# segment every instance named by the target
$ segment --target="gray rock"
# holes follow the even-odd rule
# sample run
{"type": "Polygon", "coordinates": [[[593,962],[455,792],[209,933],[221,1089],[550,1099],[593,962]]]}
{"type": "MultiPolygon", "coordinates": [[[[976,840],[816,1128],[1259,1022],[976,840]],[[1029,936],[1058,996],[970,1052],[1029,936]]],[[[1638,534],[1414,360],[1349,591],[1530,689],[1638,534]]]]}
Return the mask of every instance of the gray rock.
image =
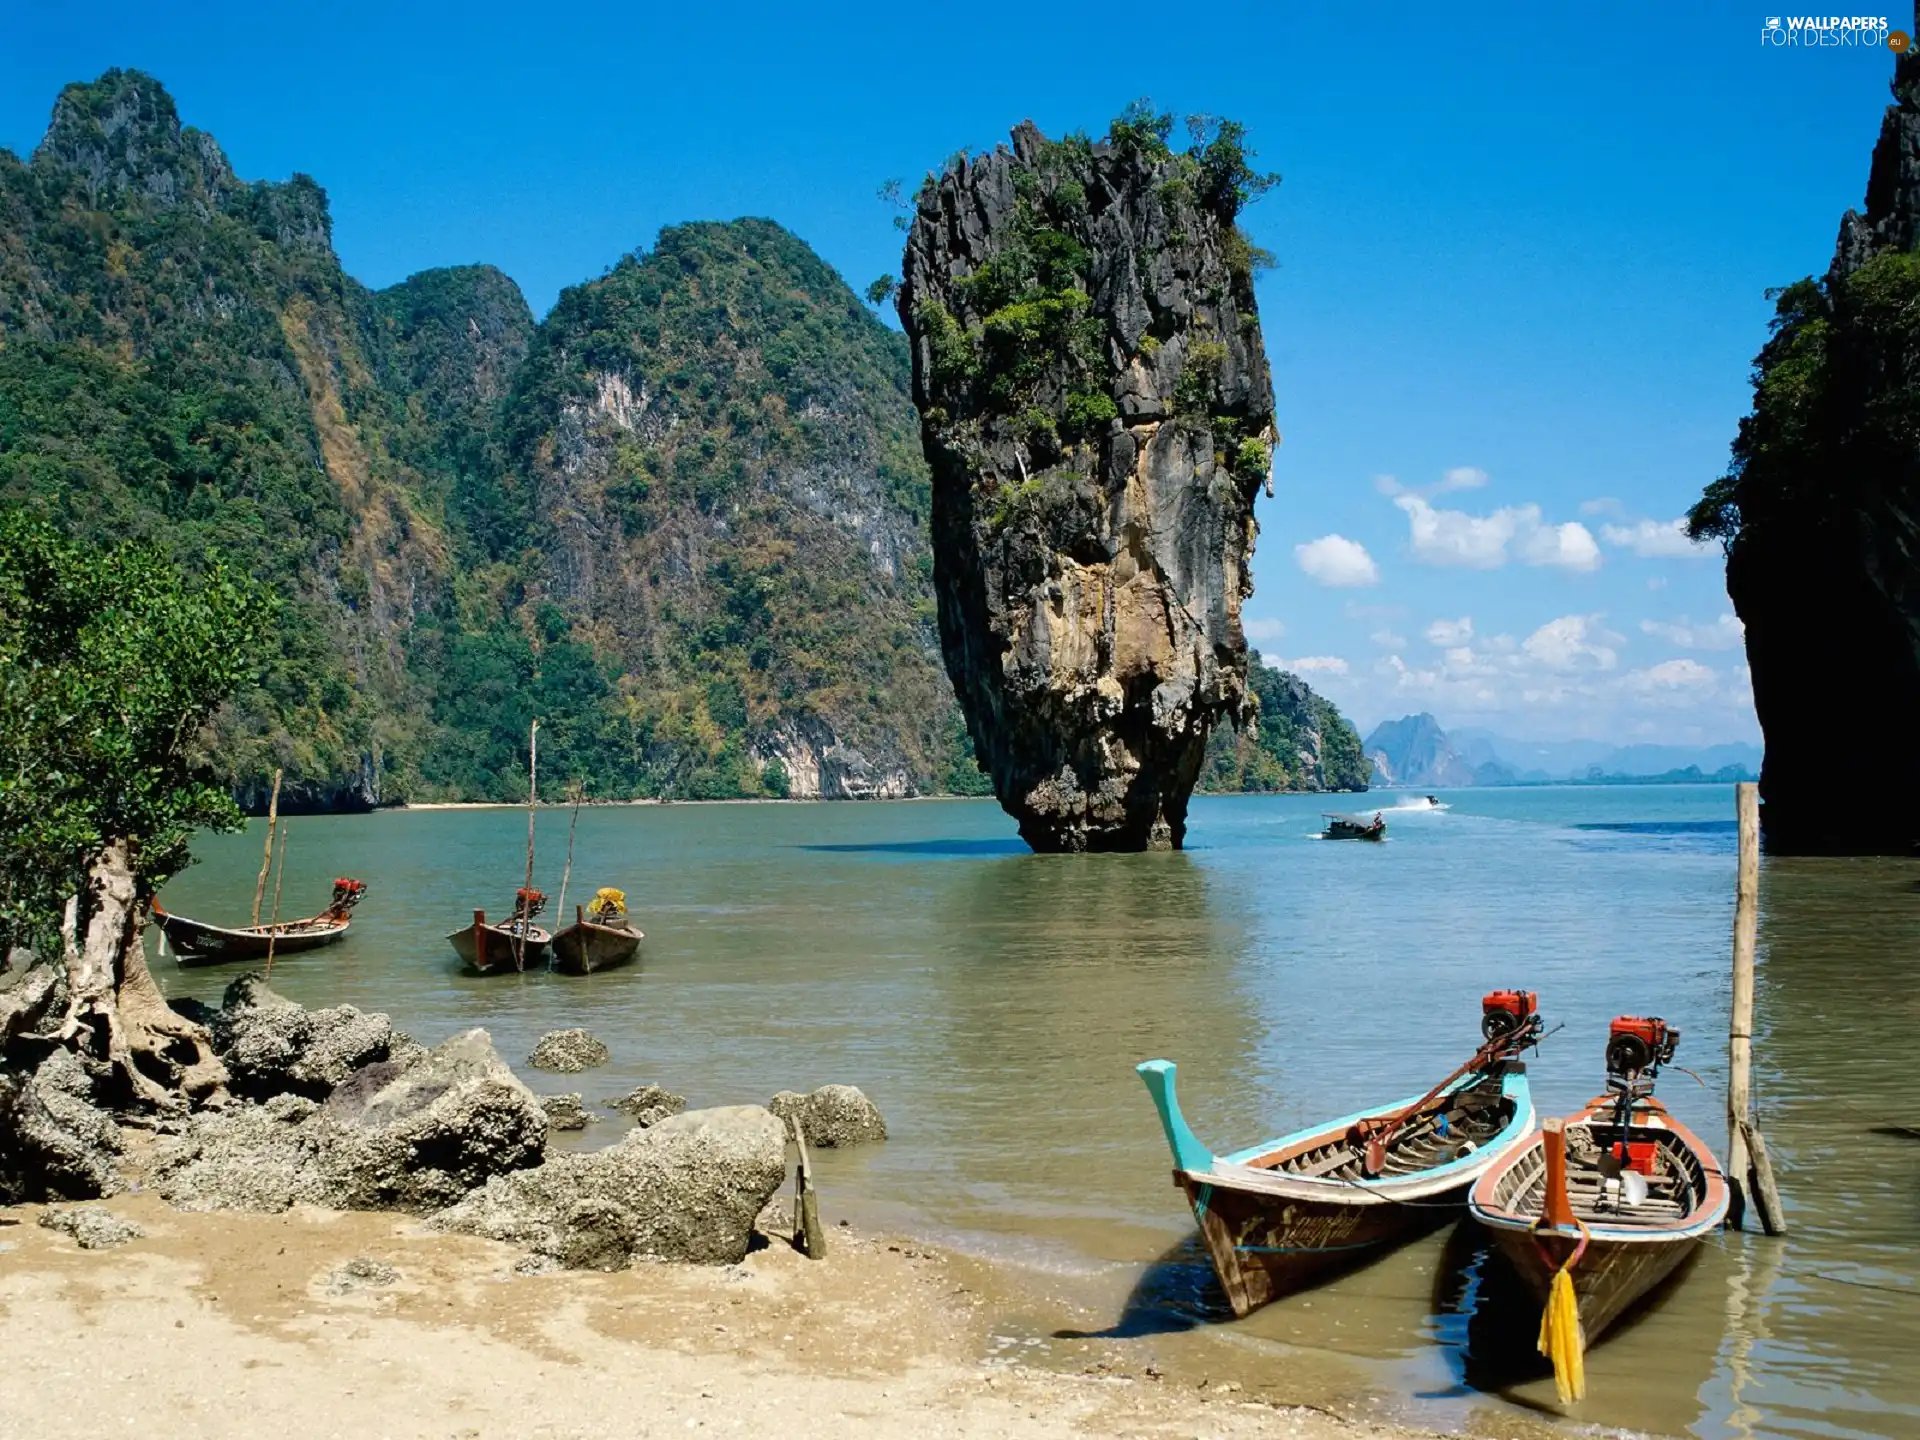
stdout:
{"type": "Polygon", "coordinates": [[[606,1063],[610,1054],[606,1046],[585,1029],[571,1028],[548,1033],[538,1041],[528,1061],[534,1068],[561,1073],[578,1073],[606,1063]]]}
{"type": "Polygon", "coordinates": [[[387,1016],[345,1005],[310,1011],[271,990],[259,975],[248,974],[227,987],[221,1010],[212,1015],[209,1026],[215,1048],[228,1068],[232,1093],[257,1100],[288,1092],[322,1100],[357,1070],[375,1062],[408,1062],[423,1052],[410,1038],[395,1030],[387,1016]]]}
{"type": "Polygon", "coordinates": [[[632,1256],[704,1263],[736,1263],[745,1256],[756,1216],[786,1177],[786,1125],[760,1106],[690,1111],[628,1133],[619,1143],[598,1151],[556,1156],[537,1168],[495,1178],[429,1221],[438,1228],[516,1243],[564,1264],[587,1259],[606,1265],[623,1242],[632,1256]],[[591,1200],[601,1208],[580,1209],[591,1200]]]}
{"type": "Polygon", "coordinates": [[[327,1287],[329,1293],[339,1295],[366,1288],[383,1288],[395,1284],[400,1277],[399,1271],[392,1266],[367,1256],[355,1256],[334,1272],[327,1287]]]}
{"type": "Polygon", "coordinates": [[[38,1223],[41,1227],[59,1231],[72,1237],[81,1249],[106,1249],[145,1235],[143,1228],[137,1224],[104,1210],[79,1207],[51,1207],[41,1213],[38,1223]]]}
{"type": "Polygon", "coordinates": [[[550,1129],[570,1131],[585,1129],[592,1119],[583,1104],[582,1096],[576,1093],[538,1097],[550,1129]]]}
{"type": "Polygon", "coordinates": [[[644,1128],[686,1111],[686,1099],[657,1085],[649,1084],[637,1088],[625,1096],[605,1102],[609,1107],[631,1118],[644,1128]]]}
{"type": "Polygon", "coordinates": [[[323,1105],[284,1095],[264,1106],[243,1105],[195,1117],[186,1134],[157,1148],[152,1178],[162,1195],[183,1208],[278,1211],[300,1201],[338,1208],[425,1211],[445,1206],[491,1176],[540,1163],[548,1124],[539,1103],[498,1056],[484,1030],[472,1030],[442,1043],[410,1066],[387,1060],[362,1068],[336,1089],[323,1105]]]}
{"type": "Polygon", "coordinates": [[[119,1129],[112,1117],[93,1103],[92,1081],[76,1056],[64,1049],[52,1052],[31,1075],[0,1064],[0,1204],[58,1199],[92,1199],[116,1194],[126,1187],[117,1162],[123,1149],[119,1129]]]}
{"type": "Polygon", "coordinates": [[[1013,132],[1013,147],[958,162],[921,191],[907,245],[897,307],[912,348],[913,391],[932,477],[931,527],[942,649],[980,761],[1027,842],[1039,850],[1179,848],[1210,728],[1250,711],[1241,606],[1250,592],[1254,496],[1269,474],[1274,402],[1255,304],[1249,248],[1233,224],[1239,196],[1190,160],[1138,145],[1050,143],[1028,122],[1013,132]],[[1045,232],[1085,254],[1073,282],[1084,298],[1084,316],[1065,337],[986,336],[985,315],[1005,302],[1002,286],[972,284],[992,265],[1028,274],[1045,232]]]}
{"type": "Polygon", "coordinates": [[[821,1087],[808,1094],[786,1091],[776,1094],[767,1107],[781,1119],[795,1118],[809,1146],[823,1148],[844,1148],[888,1138],[885,1123],[877,1106],[856,1087],[835,1084],[821,1087]]]}

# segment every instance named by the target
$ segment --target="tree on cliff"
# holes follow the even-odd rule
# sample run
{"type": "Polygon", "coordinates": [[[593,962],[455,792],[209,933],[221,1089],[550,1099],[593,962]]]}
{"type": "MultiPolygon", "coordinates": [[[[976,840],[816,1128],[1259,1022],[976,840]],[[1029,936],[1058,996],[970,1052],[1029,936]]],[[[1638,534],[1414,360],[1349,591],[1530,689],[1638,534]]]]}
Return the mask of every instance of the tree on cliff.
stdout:
{"type": "Polygon", "coordinates": [[[154,888],[189,862],[188,839],[195,829],[236,829],[240,812],[204,767],[200,734],[220,705],[255,675],[273,607],[262,589],[214,561],[189,577],[152,546],[135,542],[95,551],[16,511],[0,516],[0,941],[56,956],[0,999],[0,1048],[25,1037],[72,1047],[115,1101],[172,1110],[220,1092],[226,1078],[201,1029],[170,1009],[147,971],[142,940],[154,888]]]}

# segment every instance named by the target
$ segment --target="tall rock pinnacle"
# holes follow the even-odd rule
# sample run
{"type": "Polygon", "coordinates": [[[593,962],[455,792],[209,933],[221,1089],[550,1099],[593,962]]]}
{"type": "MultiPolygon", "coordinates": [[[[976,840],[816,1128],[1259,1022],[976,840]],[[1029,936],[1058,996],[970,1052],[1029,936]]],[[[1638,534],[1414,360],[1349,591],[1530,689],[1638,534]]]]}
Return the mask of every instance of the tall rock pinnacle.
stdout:
{"type": "Polygon", "coordinates": [[[1688,519],[1692,534],[1726,542],[1728,592],[1744,625],[1755,707],[1767,742],[1761,782],[1763,835],[1774,853],[1854,852],[1910,855],[1920,848],[1920,750],[1907,739],[1920,732],[1920,374],[1920,117],[1920,55],[1910,49],[1896,58],[1893,93],[1873,156],[1863,210],[1845,215],[1829,271],[1780,290],[1773,334],[1756,359],[1753,412],[1741,422],[1728,474],[1711,485],[1688,519]],[[1887,739],[1875,762],[1873,803],[1862,807],[1842,781],[1847,734],[1887,739]]]}
{"type": "Polygon", "coordinates": [[[1030,122],[1013,131],[1013,146],[956,163],[919,193],[897,304],[913,348],[914,395],[933,477],[932,525],[941,643],[979,755],[1029,845],[1044,851],[1178,848],[1210,726],[1245,709],[1247,651],[1240,621],[1255,534],[1252,503],[1271,466],[1273,399],[1250,280],[1255,253],[1233,223],[1240,205],[1271,181],[1248,170],[1235,125],[1216,126],[1182,155],[1166,145],[1169,121],[1132,111],[1103,142],[1046,140],[1030,122]]]}

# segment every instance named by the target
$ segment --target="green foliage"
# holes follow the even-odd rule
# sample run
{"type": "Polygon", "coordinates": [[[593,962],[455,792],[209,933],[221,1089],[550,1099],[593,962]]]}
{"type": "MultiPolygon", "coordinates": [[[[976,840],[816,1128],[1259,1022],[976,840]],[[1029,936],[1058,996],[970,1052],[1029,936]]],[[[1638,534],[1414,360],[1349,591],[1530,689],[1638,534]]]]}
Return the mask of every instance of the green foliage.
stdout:
{"type": "Polygon", "coordinates": [[[1258,708],[1254,722],[1238,731],[1222,724],[1210,736],[1199,788],[1213,793],[1365,791],[1370,772],[1357,731],[1330,701],[1315,693],[1297,677],[1274,670],[1263,664],[1258,651],[1249,651],[1249,684],[1258,708]]]}
{"type": "Polygon", "coordinates": [[[994,793],[990,776],[977,759],[975,748],[963,718],[957,706],[949,710],[944,730],[945,762],[941,788],[953,795],[971,797],[990,797],[994,793]]]}
{"type": "Polygon", "coordinates": [[[7,943],[47,944],[57,930],[61,905],[80,885],[88,856],[108,839],[128,839],[140,882],[155,886],[188,862],[187,839],[196,828],[235,829],[240,819],[230,796],[205,765],[200,734],[220,705],[257,673],[259,647],[275,609],[265,591],[215,559],[187,576],[157,546],[131,541],[103,551],[69,541],[43,522],[11,509],[0,513],[0,929],[7,943]]]}
{"type": "Polygon", "coordinates": [[[882,275],[870,283],[864,292],[864,297],[869,304],[877,308],[887,303],[896,294],[898,287],[898,279],[889,273],[882,275]]]}
{"type": "Polygon", "coordinates": [[[1115,147],[1133,151],[1149,159],[1164,159],[1172,153],[1167,143],[1174,126],[1173,113],[1157,111],[1149,98],[1141,97],[1129,103],[1110,125],[1107,138],[1115,147]]]}
{"type": "Polygon", "coordinates": [[[1265,480],[1271,468],[1271,450],[1266,442],[1257,438],[1248,438],[1240,441],[1233,455],[1233,470],[1244,478],[1265,480]]]}

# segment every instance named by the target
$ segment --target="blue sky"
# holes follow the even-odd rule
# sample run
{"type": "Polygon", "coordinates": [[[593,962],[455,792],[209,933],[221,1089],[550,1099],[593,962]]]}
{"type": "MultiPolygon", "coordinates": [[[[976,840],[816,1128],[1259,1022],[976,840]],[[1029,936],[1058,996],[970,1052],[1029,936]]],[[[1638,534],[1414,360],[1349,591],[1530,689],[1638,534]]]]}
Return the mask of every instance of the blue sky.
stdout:
{"type": "Polygon", "coordinates": [[[0,146],[30,151],[60,85],[117,64],[152,70],[249,179],[310,172],[331,194],[337,247],[350,274],[378,287],[430,266],[488,260],[519,281],[536,310],[678,220],[767,214],[796,230],[857,285],[898,266],[898,239],[873,192],[884,178],[918,176],[958,148],[991,146],[1025,116],[1050,133],[1100,128],[1132,97],[1239,118],[1285,183],[1247,217],[1254,236],[1281,260],[1259,291],[1283,434],[1275,500],[1263,500],[1250,629],[1266,653],[1297,664],[1363,726],[1416,709],[1530,738],[1732,740],[1758,736],[1717,556],[1687,554],[1666,527],[1723,467],[1769,312],[1764,290],[1826,267],[1841,211],[1859,203],[1892,65],[1886,50],[1763,47],[1764,5],[1485,6],[1389,15],[1307,5],[1127,6],[508,6],[480,1],[460,7],[98,4],[13,10],[0,56],[0,146]]]}

